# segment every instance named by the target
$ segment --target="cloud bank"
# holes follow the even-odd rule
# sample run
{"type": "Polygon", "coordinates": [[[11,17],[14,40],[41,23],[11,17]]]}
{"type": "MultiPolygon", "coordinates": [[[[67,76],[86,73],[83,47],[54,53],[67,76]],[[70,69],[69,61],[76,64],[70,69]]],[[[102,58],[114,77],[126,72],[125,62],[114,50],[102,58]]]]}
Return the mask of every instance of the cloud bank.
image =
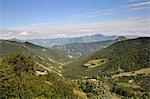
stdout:
{"type": "Polygon", "coordinates": [[[13,28],[9,30],[4,30],[0,32],[1,34],[1,38],[15,38],[26,39],[39,38],[43,37],[44,38],[48,38],[63,37],[67,37],[80,36],[97,34],[114,35],[133,35],[146,36],[150,36],[150,32],[149,34],[150,28],[149,29],[150,23],[150,19],[146,18],[143,18],[133,17],[127,19],[117,20],[98,22],[88,22],[84,23],[68,24],[64,24],[46,25],[41,25],[25,27],[21,27],[13,28]]]}

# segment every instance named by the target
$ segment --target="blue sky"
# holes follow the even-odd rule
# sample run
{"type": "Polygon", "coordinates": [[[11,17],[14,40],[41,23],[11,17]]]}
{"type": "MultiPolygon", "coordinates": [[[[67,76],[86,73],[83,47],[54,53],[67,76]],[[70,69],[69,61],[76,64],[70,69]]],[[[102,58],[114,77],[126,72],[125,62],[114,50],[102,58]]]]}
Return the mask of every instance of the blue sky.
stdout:
{"type": "Polygon", "coordinates": [[[87,35],[97,34],[100,33],[108,35],[123,35],[127,33],[133,35],[138,35],[149,36],[147,25],[149,25],[150,4],[150,0],[0,0],[0,20],[1,38],[13,38],[13,37],[22,39],[37,38],[44,38],[63,37],[67,37],[87,35]],[[129,26],[130,26],[134,29],[132,31],[129,26]],[[116,24],[115,28],[113,24],[116,24]]]}

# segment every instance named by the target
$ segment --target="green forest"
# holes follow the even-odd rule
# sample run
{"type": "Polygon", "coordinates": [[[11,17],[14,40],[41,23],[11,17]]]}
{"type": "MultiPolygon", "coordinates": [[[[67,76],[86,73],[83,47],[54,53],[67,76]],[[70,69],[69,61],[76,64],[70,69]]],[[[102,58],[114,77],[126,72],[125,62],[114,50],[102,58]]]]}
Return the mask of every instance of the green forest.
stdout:
{"type": "Polygon", "coordinates": [[[7,40],[1,40],[0,43],[0,99],[149,99],[150,95],[150,37],[141,37],[139,38],[117,41],[107,47],[91,53],[86,56],[82,56],[78,58],[74,57],[72,58],[68,57],[67,52],[61,49],[47,48],[32,44],[32,43],[7,40]]]}

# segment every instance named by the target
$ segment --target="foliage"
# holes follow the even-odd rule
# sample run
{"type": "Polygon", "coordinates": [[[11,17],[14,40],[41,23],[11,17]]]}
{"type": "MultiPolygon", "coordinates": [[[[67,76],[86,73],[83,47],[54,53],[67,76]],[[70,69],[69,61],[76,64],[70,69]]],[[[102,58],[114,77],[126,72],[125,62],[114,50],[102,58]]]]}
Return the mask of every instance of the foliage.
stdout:
{"type": "Polygon", "coordinates": [[[114,43],[114,41],[112,40],[105,40],[107,41],[103,41],[88,43],[72,43],[64,45],[57,45],[52,48],[59,49],[61,49],[67,52],[69,53],[67,54],[70,54],[75,57],[85,56],[92,53],[104,48],[114,43]]]}
{"type": "MultiPolygon", "coordinates": [[[[2,49],[2,54],[0,58],[0,98],[21,98],[25,99],[29,98],[38,98],[42,99],[49,98],[56,98],[60,99],[65,98],[77,98],[82,99],[81,97],[94,99],[97,98],[112,99],[114,95],[116,98],[120,97],[126,99],[148,99],[150,96],[150,87],[149,89],[150,81],[150,75],[147,67],[149,67],[149,58],[150,54],[149,51],[150,49],[149,44],[150,38],[140,38],[118,42],[104,49],[90,55],[86,57],[81,57],[68,65],[64,66],[62,76],[60,76],[55,72],[62,69],[59,68],[61,60],[70,62],[70,60],[61,54],[58,56],[59,52],[49,49],[34,45],[30,43],[24,42],[26,43],[21,43],[14,41],[4,41],[0,42],[2,49]],[[99,60],[101,59],[107,59],[106,63],[92,68],[87,68],[83,65],[87,62],[90,62],[91,60],[99,60]],[[43,71],[47,71],[48,74],[39,76],[35,75],[37,70],[42,72],[43,71]],[[112,75],[120,75],[113,78],[112,75]],[[132,74],[137,74],[133,76],[129,76],[132,74]],[[134,82],[129,82],[131,80],[134,82]],[[49,69],[45,69],[45,67],[49,69]]],[[[94,61],[95,64],[98,61],[94,61]]]]}
{"type": "Polygon", "coordinates": [[[149,49],[150,51],[149,41],[150,43],[150,38],[148,37],[143,37],[139,38],[129,40],[121,41],[120,41],[113,44],[106,48],[96,52],[88,56],[83,58],[83,57],[80,58],[76,61],[69,64],[65,67],[64,68],[64,74],[69,77],[87,76],[89,75],[87,74],[98,76],[102,74],[109,75],[110,75],[113,73],[115,73],[125,71],[131,71],[136,70],[150,66],[149,58],[150,54],[149,49]],[[88,69],[83,67],[85,63],[91,60],[96,60],[99,59],[106,59],[108,60],[107,63],[102,66],[91,69],[88,69]],[[69,72],[72,71],[74,72],[69,72]]]}
{"type": "Polygon", "coordinates": [[[97,79],[91,79],[93,78],[89,79],[81,79],[75,80],[75,83],[76,87],[77,87],[87,94],[87,97],[92,98],[97,98],[95,97],[99,98],[102,97],[100,98],[104,97],[102,98],[108,98],[109,96],[109,92],[110,88],[108,84],[103,80],[105,79],[101,80],[97,79]]]}
{"type": "Polygon", "coordinates": [[[0,93],[1,97],[6,98],[25,98],[48,97],[61,97],[74,96],[73,93],[73,87],[71,86],[69,81],[64,80],[57,75],[52,73],[50,73],[46,76],[36,76],[33,67],[36,66],[34,63],[33,59],[22,54],[11,54],[13,55],[9,55],[4,58],[1,59],[0,74],[0,93]]]}

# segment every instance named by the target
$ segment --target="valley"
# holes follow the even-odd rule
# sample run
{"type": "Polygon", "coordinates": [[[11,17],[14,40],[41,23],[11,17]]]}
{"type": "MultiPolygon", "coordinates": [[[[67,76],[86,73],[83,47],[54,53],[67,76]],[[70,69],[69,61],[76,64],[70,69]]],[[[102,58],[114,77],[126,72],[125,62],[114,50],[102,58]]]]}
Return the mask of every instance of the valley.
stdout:
{"type": "Polygon", "coordinates": [[[65,45],[58,45],[50,48],[46,47],[42,47],[28,42],[20,42],[12,40],[0,40],[0,98],[36,98],[41,99],[52,98],[56,98],[95,99],[99,98],[106,99],[128,99],[132,98],[147,99],[150,97],[150,89],[149,85],[150,79],[150,64],[149,60],[150,52],[149,54],[150,47],[149,45],[150,41],[150,37],[138,37],[140,38],[128,39],[117,39],[113,41],[108,40],[99,42],[83,43],[73,43],[65,45]],[[68,54],[67,50],[69,49],[73,49],[75,50],[69,53],[68,54]],[[78,54],[76,53],[84,51],[86,52],[83,54],[78,54]],[[91,48],[95,51],[90,50],[91,48]]]}

